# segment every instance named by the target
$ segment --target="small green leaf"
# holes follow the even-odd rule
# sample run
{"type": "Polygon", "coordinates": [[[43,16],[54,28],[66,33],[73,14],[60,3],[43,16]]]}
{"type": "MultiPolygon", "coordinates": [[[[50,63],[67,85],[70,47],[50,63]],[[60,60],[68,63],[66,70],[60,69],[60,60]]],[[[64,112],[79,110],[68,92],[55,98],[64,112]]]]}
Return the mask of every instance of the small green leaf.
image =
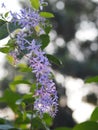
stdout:
{"type": "Polygon", "coordinates": [[[97,130],[98,128],[98,123],[91,121],[87,121],[82,123],[81,123],[77,125],[72,129],[74,130],[97,130]]]}
{"type": "Polygon", "coordinates": [[[29,81],[25,80],[16,80],[12,82],[11,85],[24,84],[32,85],[29,81]]]}
{"type": "Polygon", "coordinates": [[[0,48],[0,52],[4,53],[8,53],[13,50],[14,50],[15,46],[15,40],[14,39],[10,39],[6,45],[6,46],[0,48]]]}
{"type": "Polygon", "coordinates": [[[11,91],[16,92],[16,86],[10,84],[10,86],[9,86],[11,90],[11,91]]]}
{"type": "Polygon", "coordinates": [[[2,118],[0,118],[0,124],[5,124],[5,122],[6,120],[2,118]]]}
{"type": "Polygon", "coordinates": [[[98,82],[98,76],[94,76],[96,77],[90,77],[85,80],[85,84],[86,83],[98,82]]]}
{"type": "Polygon", "coordinates": [[[0,102],[5,102],[5,98],[3,97],[1,97],[0,100],[0,102]]]}
{"type": "Polygon", "coordinates": [[[34,27],[35,31],[38,33],[39,33],[41,28],[40,27],[39,25],[38,25],[34,27]]]}
{"type": "Polygon", "coordinates": [[[55,16],[51,13],[47,12],[40,12],[40,16],[46,18],[53,18],[55,16]]]}
{"type": "Polygon", "coordinates": [[[19,84],[31,84],[27,81],[24,83],[23,76],[24,75],[18,75],[16,76],[15,76],[13,81],[9,84],[10,89],[14,92],[16,92],[16,85],[19,84]]]}
{"type": "Polygon", "coordinates": [[[24,111],[26,107],[26,105],[23,101],[21,105],[23,109],[24,111]]]}
{"type": "Polygon", "coordinates": [[[23,79],[23,75],[17,75],[14,77],[14,81],[21,80],[23,79]]]}
{"type": "Polygon", "coordinates": [[[32,98],[32,94],[30,92],[29,94],[25,94],[23,97],[23,99],[27,99],[32,98]]]}
{"type": "Polygon", "coordinates": [[[15,47],[15,39],[10,39],[7,44],[7,46],[8,46],[12,49],[16,48],[15,47]]]}
{"type": "Polygon", "coordinates": [[[34,9],[38,10],[40,6],[40,4],[39,0],[30,0],[31,4],[34,9]]]}
{"type": "Polygon", "coordinates": [[[6,57],[8,61],[11,65],[15,65],[16,62],[13,56],[9,55],[6,56],[6,57]]]}
{"type": "Polygon", "coordinates": [[[44,130],[44,127],[42,123],[41,119],[36,117],[37,118],[33,118],[32,120],[32,124],[35,129],[40,129],[44,130]]]}
{"type": "Polygon", "coordinates": [[[51,126],[52,124],[52,119],[49,115],[45,113],[43,117],[43,119],[45,122],[47,126],[51,126]]]}
{"type": "Polygon", "coordinates": [[[5,18],[8,17],[9,12],[7,12],[4,14],[5,18]]]}
{"type": "Polygon", "coordinates": [[[15,123],[15,125],[16,123],[18,127],[23,128],[18,130],[28,130],[26,129],[28,124],[30,123],[30,119],[26,118],[27,119],[23,120],[23,115],[21,111],[19,111],[18,114],[18,118],[16,118],[15,123]]]}
{"type": "Polygon", "coordinates": [[[43,49],[48,46],[48,45],[50,41],[49,36],[45,34],[44,34],[40,36],[41,42],[42,40],[42,44],[41,48],[43,49]]]}
{"type": "Polygon", "coordinates": [[[0,29],[0,40],[6,38],[9,34],[7,27],[8,25],[10,33],[14,31],[15,29],[19,28],[19,26],[12,23],[4,22],[2,21],[0,24],[1,24],[0,29]]]}
{"type": "Polygon", "coordinates": [[[20,63],[22,64],[18,64],[18,69],[22,72],[31,72],[33,70],[25,64],[20,63]]]}
{"type": "Polygon", "coordinates": [[[27,114],[25,110],[22,114],[23,114],[23,120],[27,120],[26,119],[27,114]]]}
{"type": "Polygon", "coordinates": [[[59,66],[63,63],[59,60],[59,59],[52,55],[48,54],[47,53],[47,58],[53,63],[59,66]]]}
{"type": "Polygon", "coordinates": [[[5,101],[9,106],[10,108],[11,106],[12,110],[16,111],[17,107],[16,109],[16,104],[15,104],[18,99],[20,99],[21,96],[19,94],[12,91],[8,89],[6,89],[4,93],[3,99],[4,97],[5,101]]]}
{"type": "Polygon", "coordinates": [[[32,104],[34,99],[32,97],[32,93],[28,94],[25,94],[23,97],[23,102],[27,103],[32,104]]]}
{"type": "Polygon", "coordinates": [[[9,35],[7,30],[7,26],[6,21],[3,25],[1,22],[0,31],[0,40],[8,36],[9,35]]]}
{"type": "Polygon", "coordinates": [[[52,26],[53,25],[50,25],[48,26],[44,29],[47,35],[48,33],[49,35],[50,30],[51,32],[52,26]]]}
{"type": "Polygon", "coordinates": [[[0,26],[1,26],[7,22],[1,19],[0,20],[0,26]]]}
{"type": "Polygon", "coordinates": [[[0,50],[0,52],[5,53],[9,53],[10,52],[10,48],[8,47],[1,47],[0,50]]]}
{"type": "Polygon", "coordinates": [[[36,87],[37,89],[36,83],[33,83],[31,87],[30,86],[30,91],[33,95],[35,93],[36,87]]]}
{"type": "Polygon", "coordinates": [[[92,121],[98,121],[98,107],[96,107],[94,111],[92,113],[90,119],[92,121]]]}

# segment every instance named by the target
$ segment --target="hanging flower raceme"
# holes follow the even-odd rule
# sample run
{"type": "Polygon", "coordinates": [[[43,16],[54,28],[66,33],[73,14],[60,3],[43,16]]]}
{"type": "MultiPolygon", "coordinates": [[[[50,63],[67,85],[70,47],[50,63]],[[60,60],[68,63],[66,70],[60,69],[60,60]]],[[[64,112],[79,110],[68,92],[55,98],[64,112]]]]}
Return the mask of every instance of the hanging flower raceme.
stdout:
{"type": "Polygon", "coordinates": [[[55,85],[52,79],[51,78],[50,64],[47,58],[46,56],[45,58],[45,53],[42,51],[41,50],[39,45],[36,45],[36,41],[34,39],[32,42],[32,51],[34,55],[30,59],[30,67],[32,68],[32,72],[35,73],[37,79],[37,83],[41,85],[41,88],[37,90],[36,89],[36,94],[37,98],[34,104],[34,109],[38,110],[40,113],[41,116],[44,113],[48,113],[52,116],[54,116],[57,110],[57,99],[58,99],[55,85]]]}
{"type": "MultiPolygon", "coordinates": [[[[12,22],[19,25],[21,29],[22,30],[18,32],[15,37],[17,49],[19,53],[23,53],[25,49],[25,55],[30,54],[30,57],[28,57],[30,67],[32,68],[32,73],[34,73],[36,77],[37,86],[35,94],[35,98],[34,109],[38,111],[41,114],[39,115],[43,115],[43,113],[48,113],[52,116],[56,116],[55,115],[57,111],[57,102],[58,100],[57,93],[56,89],[55,84],[52,79],[51,69],[51,65],[44,51],[42,51],[41,46],[41,40],[39,43],[39,39],[41,38],[36,39],[28,40],[28,35],[29,37],[33,34],[37,32],[34,32],[35,27],[41,25],[45,25],[45,18],[43,18],[39,15],[38,11],[32,10],[34,9],[28,8],[30,9],[22,9],[18,14],[16,13],[12,13],[11,11],[12,18],[12,22]]],[[[45,1],[41,0],[41,4],[45,1]]]]}

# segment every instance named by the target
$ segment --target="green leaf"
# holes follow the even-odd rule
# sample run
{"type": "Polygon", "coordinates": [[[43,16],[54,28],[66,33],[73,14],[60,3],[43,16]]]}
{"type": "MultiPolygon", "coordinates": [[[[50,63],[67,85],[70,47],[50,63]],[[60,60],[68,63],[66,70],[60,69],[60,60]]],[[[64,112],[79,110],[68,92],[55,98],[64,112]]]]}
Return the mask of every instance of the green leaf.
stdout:
{"type": "Polygon", "coordinates": [[[0,20],[0,26],[1,26],[7,22],[1,19],[0,20]]]}
{"type": "Polygon", "coordinates": [[[43,119],[45,122],[47,126],[51,126],[52,124],[52,119],[49,115],[45,113],[43,117],[43,119]]]}
{"type": "Polygon", "coordinates": [[[14,77],[14,81],[21,80],[23,79],[23,75],[17,75],[14,77]]]}
{"type": "Polygon", "coordinates": [[[39,0],[30,0],[31,4],[34,9],[38,10],[40,6],[40,4],[39,0]]]}
{"type": "Polygon", "coordinates": [[[5,102],[5,98],[3,97],[1,97],[0,100],[0,102],[5,102]]]}
{"type": "Polygon", "coordinates": [[[36,117],[37,118],[33,118],[32,121],[32,125],[35,129],[37,129],[35,128],[40,129],[44,130],[44,127],[42,123],[41,119],[40,119],[36,117]]]}
{"type": "Polygon", "coordinates": [[[51,13],[47,12],[40,12],[40,16],[46,18],[53,18],[55,16],[51,13]]]}
{"type": "Polygon", "coordinates": [[[0,40],[7,37],[9,35],[7,30],[7,26],[6,22],[3,24],[1,24],[0,29],[0,40]]]}
{"type": "Polygon", "coordinates": [[[8,46],[12,49],[15,49],[15,39],[10,39],[7,44],[6,46],[8,46]]]}
{"type": "Polygon", "coordinates": [[[8,61],[11,65],[15,65],[16,62],[13,56],[9,55],[6,56],[6,57],[8,61]]]}
{"type": "Polygon", "coordinates": [[[51,32],[52,26],[53,25],[49,25],[45,28],[44,29],[47,35],[48,33],[49,35],[50,30],[51,32]]]}
{"type": "Polygon", "coordinates": [[[21,105],[21,106],[24,110],[26,106],[25,105],[25,104],[29,104],[30,107],[30,104],[33,104],[33,100],[32,95],[30,92],[29,94],[25,94],[22,98],[18,99],[15,104],[19,106],[21,105]]]}
{"type": "Polygon", "coordinates": [[[12,82],[11,85],[24,84],[32,85],[33,84],[26,80],[16,80],[12,82]]]}
{"type": "Polygon", "coordinates": [[[0,52],[5,53],[9,53],[10,52],[10,48],[8,47],[1,47],[0,50],[0,52]]]}
{"type": "Polygon", "coordinates": [[[35,26],[34,28],[37,34],[38,32],[38,35],[41,29],[39,25],[35,26]]]}
{"type": "Polygon", "coordinates": [[[23,114],[23,120],[27,120],[26,119],[27,114],[25,110],[22,114],[23,114]]]}
{"type": "Polygon", "coordinates": [[[92,121],[98,121],[98,107],[96,107],[94,111],[92,113],[90,119],[92,121]]]}
{"type": "Polygon", "coordinates": [[[16,104],[15,104],[18,99],[20,99],[21,96],[17,93],[10,91],[12,90],[6,89],[4,93],[3,99],[4,97],[5,101],[9,106],[10,107],[15,111],[16,109],[16,104]]]}
{"type": "Polygon", "coordinates": [[[21,64],[23,63],[19,64],[18,65],[18,69],[23,72],[31,72],[33,70],[25,64],[21,64]]]}
{"type": "Polygon", "coordinates": [[[62,127],[58,127],[60,128],[56,128],[55,130],[72,130],[72,128],[62,127]]]}
{"type": "MultiPolygon", "coordinates": [[[[27,128],[27,124],[31,123],[30,122],[30,119],[28,118],[27,117],[24,121],[23,119],[23,115],[21,111],[19,111],[18,114],[18,116],[15,121],[15,125],[16,123],[18,127],[23,128],[27,128]],[[25,126],[24,127],[24,125],[25,125],[25,126]]],[[[28,130],[26,129],[19,129],[22,130],[28,130]]]]}
{"type": "Polygon", "coordinates": [[[16,102],[18,105],[22,103],[24,100],[32,98],[32,93],[28,93],[30,94],[25,94],[22,98],[16,101],[16,102]]]}
{"type": "Polygon", "coordinates": [[[52,55],[48,54],[47,53],[47,58],[53,63],[59,66],[63,63],[59,60],[59,59],[52,55]]]}
{"type": "Polygon", "coordinates": [[[98,82],[98,76],[94,76],[96,77],[91,77],[86,79],[85,82],[86,83],[98,82]]]}
{"type": "Polygon", "coordinates": [[[15,46],[14,42],[15,44],[15,40],[14,39],[10,39],[6,45],[6,46],[0,48],[0,52],[5,53],[9,53],[10,51],[14,50],[15,46]]]}
{"type": "Polygon", "coordinates": [[[98,123],[91,121],[86,121],[88,122],[84,122],[77,125],[72,129],[74,130],[97,130],[98,128],[98,123]]]}
{"type": "Polygon", "coordinates": [[[26,94],[23,96],[23,100],[25,103],[29,103],[29,104],[33,103],[34,98],[33,100],[32,96],[32,92],[31,94],[26,94]]]}
{"type": "Polygon", "coordinates": [[[2,118],[0,118],[0,124],[5,124],[5,122],[6,120],[2,118]]]}
{"type": "Polygon", "coordinates": [[[36,83],[33,83],[31,87],[30,86],[30,91],[33,95],[35,93],[36,87],[37,89],[36,83]]]}
{"type": "Polygon", "coordinates": [[[4,14],[5,18],[8,17],[9,12],[7,12],[4,14]]]}
{"type": "Polygon", "coordinates": [[[45,34],[44,34],[40,36],[41,42],[42,40],[42,44],[41,48],[43,49],[48,46],[48,45],[50,41],[49,36],[45,34]]]}
{"type": "Polygon", "coordinates": [[[7,27],[8,25],[10,33],[12,33],[15,29],[19,28],[19,26],[12,23],[3,22],[3,20],[0,24],[1,24],[0,29],[0,40],[6,38],[9,34],[7,27]]]}
{"type": "Polygon", "coordinates": [[[16,85],[18,85],[12,82],[16,81],[24,79],[23,78],[23,76],[22,75],[18,75],[16,76],[15,76],[13,81],[9,84],[10,88],[13,92],[16,92],[16,85]]]}

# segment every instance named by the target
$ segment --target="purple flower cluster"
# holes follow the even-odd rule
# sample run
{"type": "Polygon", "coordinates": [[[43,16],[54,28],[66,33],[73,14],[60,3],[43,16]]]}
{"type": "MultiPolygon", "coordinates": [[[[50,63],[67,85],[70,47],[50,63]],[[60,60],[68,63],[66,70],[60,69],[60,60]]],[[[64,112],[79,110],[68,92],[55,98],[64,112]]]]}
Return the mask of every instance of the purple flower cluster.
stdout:
{"type": "MultiPolygon", "coordinates": [[[[45,23],[45,19],[39,16],[38,12],[30,8],[31,9],[22,9],[20,12],[20,14],[15,13],[11,13],[11,14],[13,17],[12,22],[16,23],[21,26],[21,31],[15,36],[16,42],[17,47],[19,51],[19,53],[23,52],[25,49],[27,52],[27,54],[30,54],[29,61],[30,67],[32,68],[32,72],[35,74],[36,78],[37,85],[37,89],[35,93],[36,96],[35,97],[34,109],[38,111],[41,114],[39,115],[43,115],[43,113],[49,113],[50,116],[54,117],[57,111],[57,102],[58,100],[57,93],[56,89],[55,84],[52,79],[51,68],[51,64],[50,64],[48,59],[45,54],[45,52],[41,50],[41,45],[37,39],[29,40],[27,38],[29,34],[29,36],[36,32],[31,31],[36,27],[36,26],[41,24],[41,25],[45,23]]],[[[43,0],[39,1],[42,2],[43,2],[43,0]]]]}
{"type": "Polygon", "coordinates": [[[32,68],[32,72],[35,73],[37,80],[38,84],[42,85],[41,86],[41,88],[36,91],[36,94],[37,98],[34,105],[34,109],[38,110],[40,113],[41,116],[44,113],[48,113],[52,116],[55,116],[55,114],[57,110],[57,98],[58,100],[56,89],[55,84],[51,78],[50,64],[46,56],[45,57],[45,53],[41,50],[39,45],[36,45],[36,41],[34,40],[33,40],[30,48],[30,45],[29,48],[31,52],[32,50],[33,55],[34,56],[30,58],[30,67],[32,68]]]}
{"type": "Polygon", "coordinates": [[[39,25],[40,24],[44,24],[45,19],[42,17],[41,18],[38,12],[39,11],[36,11],[30,8],[25,8],[27,9],[22,9],[21,8],[20,13],[12,13],[11,11],[12,18],[13,16],[12,22],[16,24],[18,23],[18,26],[19,24],[21,28],[26,28],[24,29],[30,30],[28,31],[32,33],[35,27],[39,25]]]}

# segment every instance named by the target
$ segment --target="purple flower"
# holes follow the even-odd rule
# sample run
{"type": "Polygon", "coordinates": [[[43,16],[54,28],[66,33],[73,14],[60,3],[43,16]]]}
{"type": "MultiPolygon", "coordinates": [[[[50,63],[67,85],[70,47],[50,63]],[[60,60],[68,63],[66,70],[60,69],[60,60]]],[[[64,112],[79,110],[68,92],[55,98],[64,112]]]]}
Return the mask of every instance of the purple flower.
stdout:
{"type": "Polygon", "coordinates": [[[11,11],[12,18],[13,16],[12,22],[16,23],[14,24],[18,23],[18,26],[19,24],[21,28],[25,28],[29,31],[30,31],[34,30],[31,28],[33,28],[40,24],[44,24],[45,19],[41,17],[40,16],[38,12],[30,8],[26,9],[22,9],[21,8],[20,13],[16,14],[18,13],[12,13],[11,11]]]}
{"type": "Polygon", "coordinates": [[[38,111],[40,114],[41,116],[44,113],[48,113],[52,116],[56,116],[55,115],[57,111],[57,102],[58,100],[57,93],[56,89],[55,84],[51,78],[51,74],[50,67],[51,65],[48,60],[46,56],[45,57],[45,53],[41,50],[40,46],[35,43],[37,42],[33,40],[32,43],[33,43],[32,45],[33,55],[30,59],[30,67],[32,68],[32,72],[35,73],[37,79],[38,85],[39,83],[42,87],[41,88],[36,90],[37,99],[35,101],[34,105],[34,109],[38,111]]]}
{"type": "Polygon", "coordinates": [[[32,42],[30,42],[26,39],[27,35],[27,34],[21,31],[22,32],[19,32],[16,36],[16,42],[18,47],[21,51],[25,49],[26,50],[31,54],[31,56],[29,60],[30,67],[32,68],[32,72],[35,74],[36,78],[37,84],[41,86],[41,88],[37,88],[36,92],[35,96],[36,94],[36,99],[34,105],[34,109],[38,111],[42,117],[43,113],[49,113],[51,117],[55,116],[55,115],[57,111],[57,104],[58,106],[57,102],[58,100],[57,93],[56,89],[55,84],[51,78],[52,77],[51,74],[51,68],[50,70],[51,64],[49,62],[48,58],[46,57],[45,52],[44,53],[41,49],[41,46],[37,40],[33,39],[32,42]]]}
{"type": "Polygon", "coordinates": [[[40,89],[36,91],[36,95],[38,95],[38,97],[34,104],[34,109],[38,111],[42,117],[43,113],[47,113],[51,115],[50,116],[54,117],[57,111],[57,106],[58,106],[57,102],[58,100],[57,93],[55,87],[55,85],[52,81],[53,85],[52,87],[51,85],[47,87],[46,86],[42,86],[41,89],[40,89]]]}
{"type": "Polygon", "coordinates": [[[1,8],[6,8],[5,3],[2,3],[1,6],[1,8]]]}
{"type": "Polygon", "coordinates": [[[37,53],[38,55],[39,51],[41,45],[37,44],[39,45],[36,45],[36,40],[33,39],[32,41],[27,48],[27,50],[28,50],[33,53],[33,51],[36,55],[37,53]]]}
{"type": "Polygon", "coordinates": [[[19,49],[21,50],[25,50],[26,49],[25,44],[26,46],[27,42],[25,38],[27,35],[27,34],[21,31],[16,35],[16,44],[17,44],[19,49]]]}
{"type": "Polygon", "coordinates": [[[57,103],[54,101],[53,100],[50,94],[43,92],[42,92],[40,97],[38,98],[37,99],[34,104],[34,109],[38,111],[42,117],[43,113],[49,113],[50,115],[50,116],[54,117],[56,112],[57,112],[57,103]]]}

